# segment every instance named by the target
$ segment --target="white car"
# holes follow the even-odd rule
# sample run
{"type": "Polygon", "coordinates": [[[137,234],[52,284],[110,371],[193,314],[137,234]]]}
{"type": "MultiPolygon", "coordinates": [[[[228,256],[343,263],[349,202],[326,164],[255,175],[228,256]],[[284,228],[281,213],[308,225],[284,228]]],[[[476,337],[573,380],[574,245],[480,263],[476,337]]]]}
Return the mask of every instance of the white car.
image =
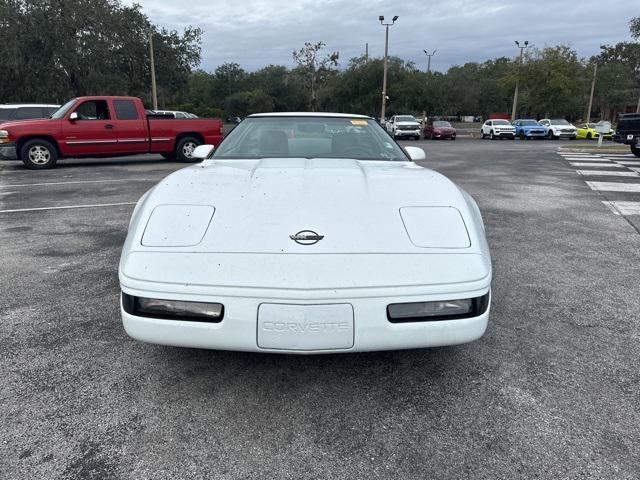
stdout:
{"type": "Polygon", "coordinates": [[[484,122],[481,128],[481,138],[484,139],[488,136],[491,140],[498,139],[507,138],[511,140],[515,140],[516,129],[509,121],[501,119],[492,119],[484,122]]]}
{"type": "Polygon", "coordinates": [[[155,110],[157,111],[153,111],[153,113],[163,115],[173,115],[175,119],[176,118],[198,118],[197,115],[187,112],[180,111],[160,110],[155,110]]]}
{"type": "Polygon", "coordinates": [[[543,119],[538,122],[549,130],[547,135],[549,139],[554,139],[567,138],[575,140],[577,136],[577,128],[565,119],[543,119]]]}
{"type": "Polygon", "coordinates": [[[141,197],[134,210],[120,260],[121,310],[125,331],[135,339],[159,344],[215,349],[306,354],[404,349],[459,344],[480,338],[488,323],[492,269],[480,211],[472,197],[444,176],[411,161],[425,159],[424,150],[414,147],[400,148],[370,116],[317,113],[282,113],[250,115],[226,137],[216,151],[204,144],[193,153],[204,162],[174,172],[141,197]]]}
{"type": "Polygon", "coordinates": [[[421,124],[412,115],[396,115],[391,117],[391,118],[386,124],[387,131],[395,138],[411,138],[419,140],[421,136],[421,124]]]}

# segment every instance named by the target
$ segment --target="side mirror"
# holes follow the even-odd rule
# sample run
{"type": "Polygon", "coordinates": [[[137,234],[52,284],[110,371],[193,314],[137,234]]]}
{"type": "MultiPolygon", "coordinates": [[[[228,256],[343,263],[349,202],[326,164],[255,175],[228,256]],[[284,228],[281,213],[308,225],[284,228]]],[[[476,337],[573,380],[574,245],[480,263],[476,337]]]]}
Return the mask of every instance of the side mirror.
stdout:
{"type": "Polygon", "coordinates": [[[194,149],[191,158],[196,159],[204,160],[208,158],[210,154],[214,151],[215,146],[206,144],[198,146],[194,149]]]}
{"type": "Polygon", "coordinates": [[[413,161],[425,160],[426,159],[426,155],[423,149],[418,147],[408,146],[404,148],[406,152],[413,161]]]}
{"type": "Polygon", "coordinates": [[[79,118],[79,116],[77,112],[72,112],[69,117],[69,120],[72,122],[74,122],[78,120],[79,118]]]}

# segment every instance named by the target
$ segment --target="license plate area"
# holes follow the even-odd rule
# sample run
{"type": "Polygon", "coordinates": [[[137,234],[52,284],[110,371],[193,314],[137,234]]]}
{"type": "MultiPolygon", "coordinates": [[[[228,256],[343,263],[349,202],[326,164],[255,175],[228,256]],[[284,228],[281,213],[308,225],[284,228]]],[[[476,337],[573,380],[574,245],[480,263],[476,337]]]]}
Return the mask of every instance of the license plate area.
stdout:
{"type": "Polygon", "coordinates": [[[354,321],[353,308],[351,304],[329,304],[307,305],[281,304],[263,303],[258,307],[257,340],[258,347],[267,349],[301,351],[322,350],[340,350],[352,348],[354,344],[354,321]]]}

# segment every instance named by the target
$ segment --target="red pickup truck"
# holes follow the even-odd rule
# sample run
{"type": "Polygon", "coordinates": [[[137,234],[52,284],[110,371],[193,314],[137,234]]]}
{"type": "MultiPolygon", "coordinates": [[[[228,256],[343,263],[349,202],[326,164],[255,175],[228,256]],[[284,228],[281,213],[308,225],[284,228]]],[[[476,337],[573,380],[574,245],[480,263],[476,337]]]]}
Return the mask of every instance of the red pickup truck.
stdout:
{"type": "Polygon", "coordinates": [[[60,157],[94,157],[121,156],[148,153],[157,153],[168,159],[173,158],[182,161],[190,161],[193,150],[200,144],[212,144],[217,146],[222,141],[222,121],[218,119],[177,119],[167,116],[147,114],[140,99],[135,97],[92,96],[76,98],[66,103],[48,119],[30,120],[0,123],[0,159],[21,160],[30,169],[52,168],[60,157]]]}

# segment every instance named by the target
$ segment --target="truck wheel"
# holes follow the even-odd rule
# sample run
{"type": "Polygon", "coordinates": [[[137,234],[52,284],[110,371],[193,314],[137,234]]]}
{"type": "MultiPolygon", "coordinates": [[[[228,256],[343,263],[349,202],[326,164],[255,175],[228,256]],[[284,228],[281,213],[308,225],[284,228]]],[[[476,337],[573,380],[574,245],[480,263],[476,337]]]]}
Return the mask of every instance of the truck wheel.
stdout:
{"type": "Polygon", "coordinates": [[[176,145],[175,155],[178,160],[182,162],[193,162],[194,160],[192,157],[193,152],[197,146],[201,145],[201,142],[197,138],[191,137],[184,137],[179,139],[176,145]]]}
{"type": "Polygon", "coordinates": [[[631,147],[631,151],[636,157],[640,157],[640,147],[632,145],[631,147]]]}
{"type": "Polygon", "coordinates": [[[42,139],[35,139],[26,142],[22,147],[20,151],[20,157],[25,166],[30,169],[44,169],[51,168],[56,164],[58,157],[56,148],[49,141],[42,139]]]}

